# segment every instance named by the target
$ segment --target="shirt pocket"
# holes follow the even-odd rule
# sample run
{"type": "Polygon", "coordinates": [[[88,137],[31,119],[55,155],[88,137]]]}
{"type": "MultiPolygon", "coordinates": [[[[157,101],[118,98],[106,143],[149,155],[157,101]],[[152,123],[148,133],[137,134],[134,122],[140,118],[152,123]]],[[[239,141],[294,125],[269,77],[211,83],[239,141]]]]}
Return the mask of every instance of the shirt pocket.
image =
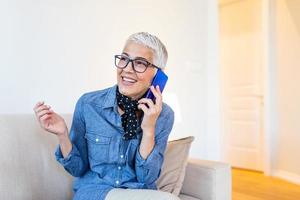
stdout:
{"type": "Polygon", "coordinates": [[[111,137],[107,136],[103,136],[103,135],[87,133],[85,136],[85,137],[87,140],[88,146],[88,150],[89,158],[97,163],[108,162],[109,156],[109,149],[111,141],[111,137]]]}

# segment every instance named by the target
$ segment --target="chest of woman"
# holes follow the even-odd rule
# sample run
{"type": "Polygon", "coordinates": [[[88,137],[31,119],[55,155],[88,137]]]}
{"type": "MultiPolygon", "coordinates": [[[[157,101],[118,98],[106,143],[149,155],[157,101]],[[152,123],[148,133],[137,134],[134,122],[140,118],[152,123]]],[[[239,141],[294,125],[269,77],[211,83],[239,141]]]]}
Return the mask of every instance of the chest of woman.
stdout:
{"type": "Polygon", "coordinates": [[[137,131],[137,139],[125,140],[122,137],[124,133],[124,129],[123,129],[120,115],[114,112],[102,112],[90,111],[84,116],[85,120],[85,127],[86,131],[85,136],[89,161],[91,168],[103,165],[108,165],[115,164],[120,165],[124,164],[133,165],[135,157],[136,152],[140,143],[142,131],[139,125],[137,131]]]}

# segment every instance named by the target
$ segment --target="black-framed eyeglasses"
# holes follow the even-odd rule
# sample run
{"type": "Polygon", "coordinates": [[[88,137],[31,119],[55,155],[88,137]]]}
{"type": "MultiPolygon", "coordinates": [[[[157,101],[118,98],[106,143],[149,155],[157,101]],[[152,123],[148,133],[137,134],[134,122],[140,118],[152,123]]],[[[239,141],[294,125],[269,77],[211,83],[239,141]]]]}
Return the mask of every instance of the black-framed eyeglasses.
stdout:
{"type": "Polygon", "coordinates": [[[151,66],[158,69],[160,68],[158,67],[153,64],[149,62],[145,59],[141,58],[138,58],[132,59],[125,55],[115,55],[115,66],[121,69],[122,69],[126,68],[129,62],[133,63],[132,64],[133,70],[138,73],[142,73],[146,71],[149,66],[151,66]]]}

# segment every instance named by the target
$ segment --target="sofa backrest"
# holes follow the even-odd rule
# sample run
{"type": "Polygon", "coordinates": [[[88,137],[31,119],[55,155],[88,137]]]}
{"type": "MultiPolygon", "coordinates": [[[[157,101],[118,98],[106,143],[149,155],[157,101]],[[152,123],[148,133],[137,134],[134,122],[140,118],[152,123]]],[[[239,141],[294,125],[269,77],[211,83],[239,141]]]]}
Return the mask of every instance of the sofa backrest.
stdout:
{"type": "MultiPolygon", "coordinates": [[[[58,143],[56,136],[47,132],[42,130],[38,123],[34,114],[1,114],[0,117],[0,179],[0,199],[25,200],[51,200],[55,199],[64,200],[68,200],[72,198],[72,177],[65,172],[63,168],[55,159],[54,153],[56,146],[58,143]]],[[[62,115],[70,128],[71,114],[65,114],[67,115],[62,115]]]]}

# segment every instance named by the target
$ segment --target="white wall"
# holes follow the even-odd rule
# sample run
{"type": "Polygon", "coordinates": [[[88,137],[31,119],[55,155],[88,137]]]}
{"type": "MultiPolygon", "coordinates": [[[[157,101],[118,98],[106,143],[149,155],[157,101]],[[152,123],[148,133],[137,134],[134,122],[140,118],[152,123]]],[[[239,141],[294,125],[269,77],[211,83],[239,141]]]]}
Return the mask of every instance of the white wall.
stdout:
{"type": "Polygon", "coordinates": [[[101,89],[115,84],[115,69],[113,63],[113,55],[121,52],[125,40],[130,34],[140,31],[147,31],[156,35],[166,44],[170,55],[167,69],[170,79],[166,89],[166,93],[174,93],[178,96],[181,112],[182,121],[175,125],[173,137],[180,137],[186,135],[196,135],[196,140],[192,147],[191,156],[212,159],[219,159],[219,113],[217,73],[218,68],[217,47],[217,0],[193,0],[189,1],[173,0],[149,0],[109,1],[49,0],[39,1],[9,0],[0,3],[0,22],[1,26],[0,37],[0,89],[1,93],[0,106],[0,113],[32,113],[32,108],[38,100],[44,100],[60,113],[71,113],[79,96],[88,91],[101,89]]]}
{"type": "Polygon", "coordinates": [[[276,154],[274,162],[274,175],[293,181],[300,184],[300,155],[299,151],[300,143],[300,96],[300,28],[300,1],[292,0],[276,0],[276,39],[276,73],[278,92],[277,90],[278,98],[278,130],[276,154]]]}

